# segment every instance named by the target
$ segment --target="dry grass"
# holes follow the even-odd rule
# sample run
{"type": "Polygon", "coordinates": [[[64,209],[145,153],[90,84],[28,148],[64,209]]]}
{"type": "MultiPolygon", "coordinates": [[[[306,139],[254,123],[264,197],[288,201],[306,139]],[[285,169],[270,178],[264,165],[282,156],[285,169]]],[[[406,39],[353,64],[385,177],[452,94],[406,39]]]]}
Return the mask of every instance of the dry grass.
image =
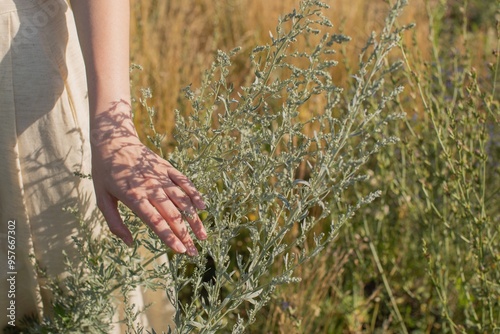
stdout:
{"type": "MultiPolygon", "coordinates": [[[[250,332],[289,334],[302,333],[312,333],[319,330],[325,323],[324,319],[338,319],[337,309],[331,306],[330,302],[343,303],[344,294],[338,289],[342,284],[342,276],[345,264],[353,259],[353,250],[346,251],[333,247],[329,247],[322,256],[315,258],[306,266],[300,267],[296,273],[296,277],[302,277],[302,282],[278,290],[276,297],[268,306],[266,320],[258,323],[250,332]],[[266,327],[259,327],[264,323],[266,327]]],[[[329,328],[323,328],[324,332],[335,330],[345,324],[327,321],[329,328]]],[[[354,310],[352,318],[345,321],[353,319],[357,316],[354,310]]]]}
{"type": "MultiPolygon", "coordinates": [[[[195,87],[199,85],[202,71],[210,66],[215,52],[219,49],[228,51],[239,45],[243,50],[234,62],[235,67],[231,79],[236,85],[245,83],[250,77],[250,69],[247,62],[248,51],[258,45],[270,43],[269,31],[274,31],[278,17],[299,5],[297,0],[272,1],[266,0],[210,0],[166,1],[144,1],[132,0],[132,62],[142,65],[145,70],[134,79],[137,87],[152,87],[154,96],[152,103],[159,110],[155,120],[157,130],[171,134],[174,122],[174,110],[183,108],[180,90],[191,83],[195,87]]],[[[345,53],[355,59],[371,31],[380,29],[383,23],[382,19],[387,12],[388,4],[383,0],[340,0],[336,1],[328,0],[331,8],[325,12],[335,25],[336,31],[342,31],[354,39],[347,48],[345,53]]],[[[419,28],[415,30],[415,37],[422,51],[427,46],[428,26],[424,0],[414,0],[399,22],[416,22],[419,28]]],[[[345,81],[346,71],[340,65],[335,74],[339,84],[345,81]]],[[[138,125],[142,136],[147,127],[138,125]]],[[[146,119],[140,115],[141,111],[137,109],[139,119],[146,119]]]]}
{"type": "MultiPolygon", "coordinates": [[[[414,173],[414,166],[398,161],[399,155],[386,156],[386,166],[379,159],[377,168],[381,174],[377,188],[392,187],[402,180],[398,189],[385,189],[386,195],[380,202],[387,203],[383,217],[393,210],[398,215],[391,218],[375,218],[380,258],[390,284],[383,284],[374,259],[379,256],[367,246],[370,238],[357,237],[365,233],[361,225],[344,232],[339,239],[338,248],[330,249],[296,273],[305,280],[301,284],[284,286],[266,309],[267,317],[258,321],[253,332],[274,333],[391,333],[400,330],[387,292],[392,289],[409,329],[426,328],[426,332],[445,332],[446,325],[433,287],[423,272],[428,264],[421,251],[420,239],[429,237],[419,215],[423,209],[417,206],[421,194],[414,173]],[[405,188],[417,187],[401,206],[395,205],[405,188]],[[401,175],[393,176],[394,166],[399,163],[403,171],[401,175]]],[[[200,84],[202,70],[208,69],[218,49],[229,51],[239,45],[243,50],[233,61],[234,66],[229,80],[237,87],[252,80],[253,73],[248,62],[248,54],[255,46],[270,43],[269,31],[274,32],[278,17],[297,6],[299,0],[226,0],[146,1],[132,0],[133,17],[132,26],[132,61],[142,65],[144,70],[133,79],[136,87],[151,87],[153,91],[152,103],[158,110],[154,124],[160,133],[168,133],[167,144],[171,144],[175,109],[184,110],[181,89],[190,84],[197,88],[200,84]]],[[[416,28],[405,36],[406,52],[414,70],[429,88],[425,93],[438,100],[446,95],[446,88],[436,91],[434,67],[441,61],[453,70],[460,71],[472,64],[485,91],[491,91],[493,87],[492,77],[485,73],[489,63],[496,63],[493,51],[497,44],[497,33],[491,24],[475,28],[475,22],[487,21],[495,16],[492,1],[469,0],[468,22],[458,29],[462,33],[454,34],[461,24],[459,0],[410,0],[410,5],[399,19],[400,24],[416,23],[416,28]],[[438,30],[444,35],[436,38],[440,51],[433,59],[429,23],[429,13],[443,28],[438,30]],[[436,3],[447,4],[444,11],[434,11],[436,3]],[[466,54],[459,64],[458,53],[466,54]]],[[[325,13],[335,25],[334,30],[351,36],[353,40],[346,47],[344,56],[348,63],[339,65],[333,74],[339,85],[349,87],[349,66],[355,66],[359,52],[372,31],[379,31],[388,8],[387,0],[323,0],[332,6],[325,13]]],[[[414,80],[408,75],[405,91],[401,99],[404,111],[410,114],[426,114],[414,80]]],[[[422,134],[422,142],[434,140],[435,134],[428,122],[422,121],[423,128],[414,125],[422,134]]],[[[148,127],[138,123],[139,133],[143,136],[148,133],[148,127]]],[[[146,120],[144,112],[137,107],[138,120],[146,120]]],[[[453,72],[442,76],[453,81],[453,72]]],[[[454,298],[451,306],[458,307],[454,298]]],[[[412,147],[420,149],[420,142],[412,147]]]]}

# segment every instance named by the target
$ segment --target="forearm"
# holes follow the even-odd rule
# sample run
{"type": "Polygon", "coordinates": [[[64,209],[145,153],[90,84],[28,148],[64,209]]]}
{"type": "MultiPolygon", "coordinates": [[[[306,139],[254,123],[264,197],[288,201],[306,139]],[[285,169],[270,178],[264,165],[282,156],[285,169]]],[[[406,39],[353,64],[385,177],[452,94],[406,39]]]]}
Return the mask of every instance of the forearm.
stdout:
{"type": "Polygon", "coordinates": [[[207,235],[200,218],[196,214],[196,209],[206,208],[201,196],[188,178],[142,144],[138,139],[130,114],[129,63],[129,19],[130,12],[128,0],[71,0],[87,73],[90,114],[90,139],[92,150],[92,173],[97,203],[106,220],[111,231],[129,245],[133,242],[132,235],[123,221],[117,208],[117,202],[121,201],[133,211],[170,247],[180,253],[186,252],[191,255],[199,254],[187,229],[186,222],[190,224],[196,236],[200,239],[205,239],[207,235]]]}
{"type": "Polygon", "coordinates": [[[103,119],[107,120],[111,117],[116,120],[128,119],[130,115],[129,61],[129,39],[130,9],[128,0],[72,0],[71,3],[74,14],[81,46],[85,62],[87,75],[90,113],[90,125],[92,130],[100,127],[103,119]]]}

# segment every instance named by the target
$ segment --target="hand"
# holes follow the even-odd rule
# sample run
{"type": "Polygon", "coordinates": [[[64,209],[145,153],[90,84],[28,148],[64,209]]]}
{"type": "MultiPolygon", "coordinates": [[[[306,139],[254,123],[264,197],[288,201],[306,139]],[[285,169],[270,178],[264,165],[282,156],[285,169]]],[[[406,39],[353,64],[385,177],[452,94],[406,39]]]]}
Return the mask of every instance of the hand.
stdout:
{"type": "Polygon", "coordinates": [[[131,233],[122,220],[117,209],[117,200],[121,201],[140,217],[160,238],[165,244],[177,252],[194,256],[198,253],[188,231],[185,220],[189,223],[196,237],[201,240],[206,239],[207,235],[202,223],[195,209],[204,209],[205,205],[200,194],[188,178],[177,170],[169,163],[150,150],[140,142],[137,136],[131,118],[122,114],[110,116],[103,114],[98,126],[93,125],[91,133],[92,157],[92,174],[97,201],[97,205],[102,212],[112,233],[122,239],[127,245],[131,245],[133,241],[131,233]]]}

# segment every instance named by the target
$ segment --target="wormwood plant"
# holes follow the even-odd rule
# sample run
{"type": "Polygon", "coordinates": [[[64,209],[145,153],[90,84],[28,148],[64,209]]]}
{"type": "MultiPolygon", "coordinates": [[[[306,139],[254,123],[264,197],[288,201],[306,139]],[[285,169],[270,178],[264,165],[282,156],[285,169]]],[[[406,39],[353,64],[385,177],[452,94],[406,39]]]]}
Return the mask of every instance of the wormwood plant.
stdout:
{"type": "MultiPolygon", "coordinates": [[[[354,202],[346,202],[345,193],[355,185],[368,180],[362,168],[379,151],[398,139],[384,135],[384,128],[404,115],[388,111],[386,107],[402,91],[401,87],[388,89],[383,79],[399,68],[402,62],[389,63],[388,54],[398,43],[402,32],[409,27],[395,28],[395,19],[407,1],[397,0],[390,11],[380,35],[372,34],[359,57],[359,68],[355,76],[355,86],[345,95],[331,74],[339,44],[349,41],[348,36],[321,32],[334,26],[320,11],[328,6],[318,1],[302,1],[299,8],[281,18],[269,44],[254,48],[249,58],[255,75],[252,85],[235,88],[227,79],[235,50],[228,54],[219,50],[215,63],[207,71],[200,89],[185,88],[185,93],[192,110],[185,114],[177,113],[176,136],[179,145],[169,159],[176,167],[190,177],[205,197],[208,207],[202,218],[209,231],[209,239],[199,242],[200,256],[171,255],[164,245],[129,211],[122,212],[136,239],[134,249],[128,249],[114,240],[76,239],[85,262],[79,267],[69,269],[73,276],[68,281],[83,286],[71,288],[69,297],[56,293],[54,305],[58,310],[55,321],[47,320],[46,326],[65,332],[69,327],[74,331],[104,332],[114,310],[104,307],[116,290],[125,296],[139,285],[166,292],[177,311],[175,333],[213,333],[227,331],[242,333],[269,301],[278,286],[299,281],[294,275],[296,268],[314,257],[334,241],[340,227],[350,220],[360,207],[373,201],[379,194],[374,190],[354,202]],[[322,107],[307,119],[303,114],[312,105],[322,107]],[[296,46],[299,39],[306,39],[308,47],[302,50],[296,46]],[[154,261],[165,254],[169,254],[168,264],[154,261]],[[281,262],[281,270],[270,275],[271,268],[281,262]],[[142,246],[150,251],[145,259],[139,250],[142,246]],[[344,202],[345,210],[334,209],[337,202],[344,202]],[[98,310],[91,308],[96,297],[101,306],[98,310]],[[243,239],[244,245],[235,247],[243,239]]],[[[132,304],[126,308],[125,320],[130,332],[139,333],[149,330],[136,326],[137,313],[132,304]]],[[[159,148],[162,136],[153,129],[152,143],[159,148]]],[[[148,90],[144,90],[142,101],[152,117],[154,110],[147,106],[148,90]]]]}
{"type": "Polygon", "coordinates": [[[309,38],[320,33],[319,27],[331,27],[331,23],[318,10],[325,5],[316,1],[304,1],[299,11],[290,13],[282,18],[270,45],[255,48],[250,56],[256,79],[251,86],[236,89],[226,81],[230,66],[230,57],[221,51],[197,93],[186,87],[186,95],[193,109],[187,118],[178,114],[177,135],[178,147],[172,158],[179,168],[186,171],[207,197],[209,209],[204,221],[211,229],[211,238],[202,244],[202,256],[194,264],[195,275],[201,276],[205,269],[204,256],[214,258],[215,270],[213,281],[203,284],[183,271],[190,258],[175,256],[170,263],[178,270],[172,271],[176,294],[188,287],[196,297],[206,288],[206,298],[194,298],[180,306],[178,332],[188,332],[196,328],[205,334],[222,329],[226,317],[236,310],[245,308],[245,312],[238,311],[233,333],[240,333],[256,316],[278,285],[297,281],[293,274],[297,266],[309,260],[333,241],[339,228],[352,217],[358,208],[374,199],[378,193],[371,193],[357,202],[348,204],[345,212],[333,212],[331,201],[342,201],[342,194],[356,183],[366,180],[367,176],[362,174],[362,166],[383,147],[397,140],[382,136],[382,128],[401,115],[383,111],[387,102],[394,99],[402,88],[384,92],[384,76],[397,69],[400,63],[385,67],[389,51],[397,44],[402,29],[393,29],[394,21],[403,4],[397,1],[378,40],[373,35],[361,54],[354,93],[345,109],[337,108],[342,92],[328,71],[337,63],[332,59],[335,45],[349,40],[346,36],[324,34],[311,50],[296,50],[293,43],[299,38],[309,38]],[[301,107],[310,99],[324,98],[324,109],[311,119],[300,120],[301,107]],[[233,241],[241,234],[248,234],[246,252],[232,254],[233,241]],[[282,271],[274,277],[268,277],[269,268],[277,261],[282,261],[282,271]],[[331,224],[327,233],[313,234],[313,227],[319,223],[331,224]],[[307,178],[297,179],[297,172],[304,162],[307,178]],[[295,236],[285,241],[288,233],[295,236]]]}

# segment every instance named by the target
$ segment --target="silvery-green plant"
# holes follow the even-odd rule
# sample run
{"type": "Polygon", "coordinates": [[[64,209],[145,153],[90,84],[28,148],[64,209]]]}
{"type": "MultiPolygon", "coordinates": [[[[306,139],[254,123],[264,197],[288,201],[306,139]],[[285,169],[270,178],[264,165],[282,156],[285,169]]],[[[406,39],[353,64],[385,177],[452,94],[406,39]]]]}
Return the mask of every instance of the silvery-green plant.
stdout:
{"type": "Polygon", "coordinates": [[[337,63],[333,58],[336,46],[349,40],[347,36],[323,34],[311,49],[299,50],[295,46],[298,39],[321,34],[320,29],[333,26],[319,10],[326,5],[317,1],[303,1],[299,10],[282,17],[269,45],[254,47],[250,59],[256,76],[249,87],[235,88],[228,80],[231,56],[219,51],[216,62],[206,74],[201,87],[194,91],[189,87],[184,91],[193,108],[187,116],[177,115],[177,149],[170,159],[191,177],[199,189],[205,194],[209,208],[203,222],[210,228],[210,239],[201,244],[201,256],[193,262],[194,272],[186,275],[185,268],[192,260],[184,256],[174,256],[171,261],[174,301],[178,299],[176,294],[188,288],[194,297],[185,304],[178,303],[177,329],[181,334],[197,330],[201,333],[212,333],[223,328],[229,315],[236,312],[237,318],[232,330],[234,334],[243,332],[248,323],[253,322],[259,311],[269,300],[273,292],[280,284],[294,282],[301,278],[293,276],[295,268],[317,254],[334,239],[339,228],[353,216],[358,208],[376,198],[377,192],[370,193],[358,202],[349,204],[344,212],[332,210],[334,202],[342,201],[342,194],[356,183],[366,180],[361,168],[378,150],[398,139],[382,136],[383,129],[389,122],[402,116],[385,110],[386,103],[394,99],[401,91],[401,86],[387,92],[384,85],[384,76],[396,70],[401,63],[387,64],[389,51],[399,43],[400,33],[408,27],[394,29],[394,21],[405,1],[397,1],[388,17],[380,38],[372,35],[360,56],[359,69],[355,77],[355,86],[345,109],[338,106],[344,94],[329,72],[337,63]],[[324,108],[310,119],[301,120],[300,114],[309,99],[324,100],[324,108]],[[207,256],[214,260],[214,274],[210,282],[202,281],[207,256]],[[236,239],[243,234],[248,235],[247,243],[236,255],[232,250],[236,239]],[[282,271],[269,278],[270,269],[276,261],[282,261],[282,271]],[[330,224],[328,232],[315,234],[313,229],[319,223],[330,224]],[[297,171],[305,164],[307,179],[297,179],[297,171]],[[235,311],[245,307],[245,318],[235,311]],[[205,290],[207,298],[196,298],[205,290]],[[293,232],[294,238],[286,238],[293,232]]]}
{"type": "MultiPolygon", "coordinates": [[[[44,326],[63,333],[68,328],[74,331],[105,332],[114,311],[111,307],[91,308],[96,297],[103,301],[120,291],[124,295],[139,285],[165,291],[177,310],[174,333],[213,333],[227,331],[242,333],[252,323],[280,285],[300,281],[294,275],[295,269],[318,254],[334,240],[339,229],[364,205],[372,202],[379,195],[375,188],[357,201],[346,202],[345,193],[368,178],[362,169],[372,156],[398,139],[384,135],[384,129],[404,115],[388,111],[387,105],[397,97],[403,88],[385,84],[384,78],[398,69],[402,62],[390,62],[389,53],[400,41],[401,33],[410,27],[396,28],[395,19],[407,1],[396,0],[378,37],[374,32],[359,56],[359,66],[351,88],[344,92],[332,74],[339,45],[350,40],[347,36],[322,32],[334,26],[322,13],[326,3],[310,0],[301,2],[299,8],[281,18],[269,44],[254,48],[249,58],[255,75],[249,86],[235,88],[228,78],[231,68],[231,58],[237,50],[227,53],[219,51],[213,65],[206,73],[200,88],[188,87],[184,90],[192,110],[177,113],[176,136],[178,147],[168,158],[176,167],[190,177],[205,197],[208,207],[201,215],[210,237],[198,244],[200,256],[194,258],[173,254],[128,210],[122,212],[136,239],[134,248],[128,249],[115,240],[76,239],[85,263],[70,269],[72,284],[87,287],[70,289],[71,297],[55,293],[54,306],[60,305],[58,298],[65,301],[61,313],[67,322],[47,319],[44,326]],[[306,119],[300,114],[312,107],[311,100],[316,101],[314,115],[306,119]],[[154,260],[164,254],[169,254],[169,264],[156,264],[154,260]],[[150,250],[150,258],[143,258],[137,250],[142,246],[150,250]],[[339,210],[336,203],[344,202],[345,210],[339,210]],[[276,263],[281,263],[281,270],[275,271],[276,263]],[[242,239],[246,244],[236,247],[242,239]],[[297,43],[302,39],[309,43],[297,43]]],[[[129,304],[126,322],[130,332],[139,333],[149,330],[135,326],[136,312],[129,304]]],[[[147,105],[150,90],[143,90],[142,102],[152,118],[155,111],[147,105]]],[[[153,128],[152,144],[159,148],[162,137],[153,128]]]]}

